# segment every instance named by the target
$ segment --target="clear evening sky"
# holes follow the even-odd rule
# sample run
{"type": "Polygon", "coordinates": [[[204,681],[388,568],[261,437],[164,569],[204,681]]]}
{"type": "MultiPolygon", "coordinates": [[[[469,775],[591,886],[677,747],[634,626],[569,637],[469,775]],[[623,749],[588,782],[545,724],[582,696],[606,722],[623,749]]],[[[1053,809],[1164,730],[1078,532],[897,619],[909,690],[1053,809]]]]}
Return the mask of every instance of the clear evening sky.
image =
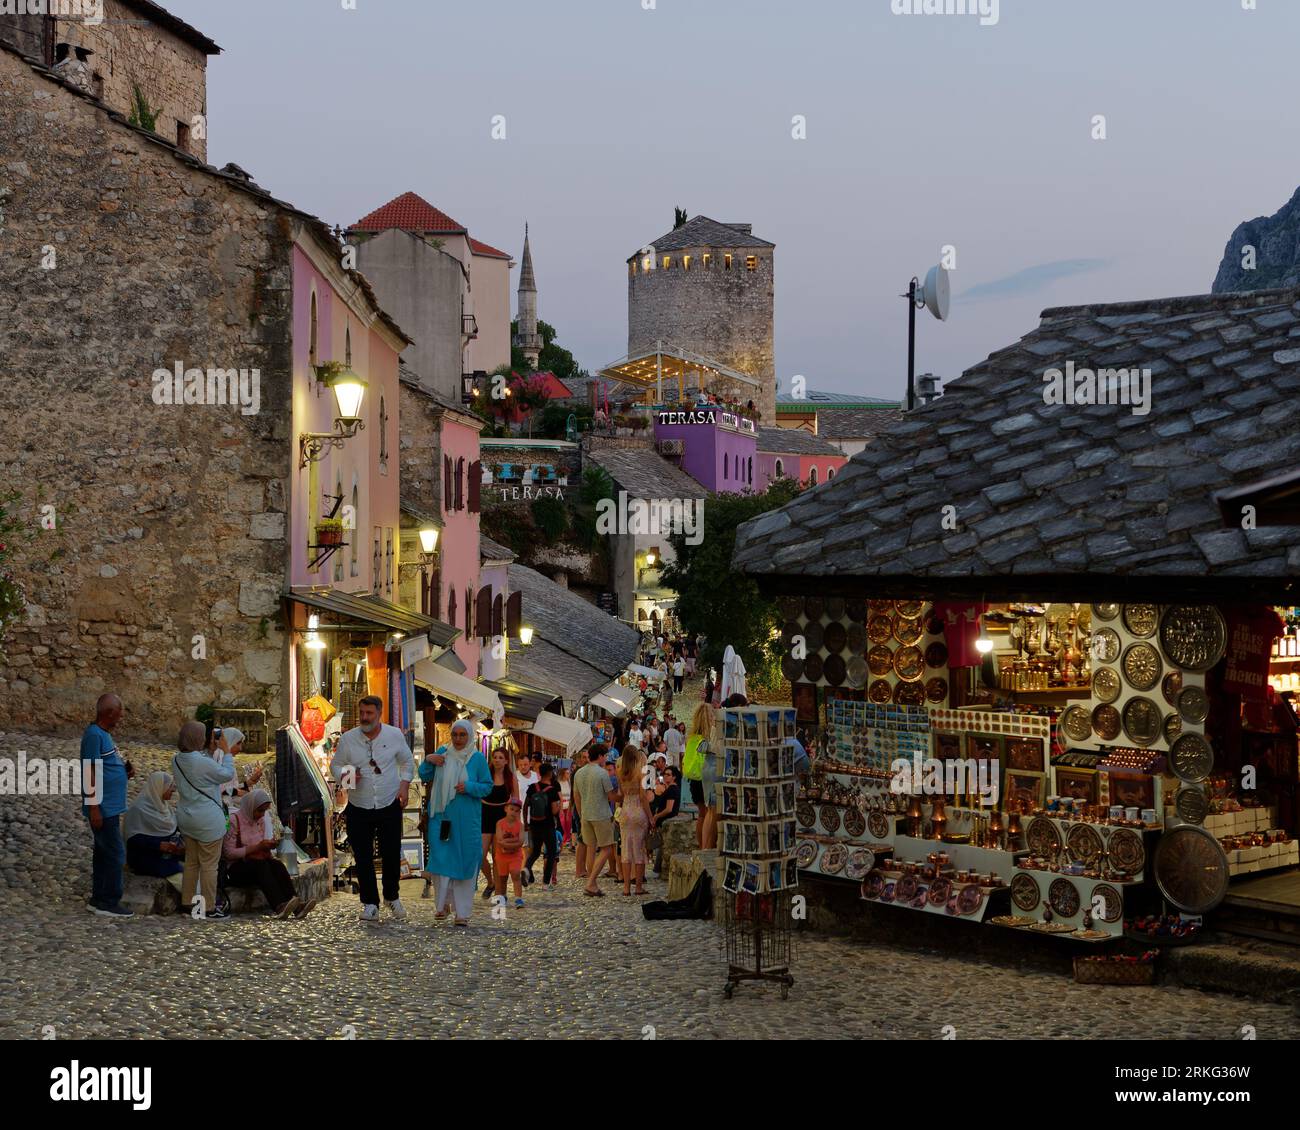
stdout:
{"type": "Polygon", "coordinates": [[[812,388],[900,397],[906,362],[905,304],[896,296],[950,244],[957,250],[952,316],[944,326],[919,316],[918,369],[950,378],[1031,329],[1046,306],[1207,293],[1228,236],[1239,221],[1278,210],[1299,184],[1294,55],[1300,29],[1298,0],[1258,0],[1258,10],[1242,10],[1242,0],[1000,0],[997,25],[981,26],[977,16],[893,15],[890,0],[652,0],[528,0],[356,0],[356,11],[335,0],[162,0],[225,49],[209,63],[210,161],[243,165],[270,192],[333,223],[347,224],[404,190],[413,190],[517,259],[530,221],[541,316],[590,370],[626,352],[626,257],[671,228],[674,205],[725,221],[746,221],[777,246],[776,348],[783,388],[799,372],[812,388]],[[1107,140],[1091,139],[1095,114],[1106,115],[1107,140]],[[805,115],[807,140],[792,140],[793,116],[805,115]],[[493,116],[505,115],[506,139],[491,138],[493,116]]]}

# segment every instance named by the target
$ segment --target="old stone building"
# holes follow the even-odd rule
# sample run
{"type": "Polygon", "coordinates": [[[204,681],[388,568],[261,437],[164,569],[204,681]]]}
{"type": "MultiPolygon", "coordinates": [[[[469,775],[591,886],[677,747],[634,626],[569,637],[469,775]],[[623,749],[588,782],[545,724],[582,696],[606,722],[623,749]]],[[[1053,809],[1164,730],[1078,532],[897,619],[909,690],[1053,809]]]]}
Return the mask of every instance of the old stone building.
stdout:
{"type": "Polygon", "coordinates": [[[760,380],[761,387],[753,398],[767,424],[775,420],[776,378],[774,344],[774,244],[754,236],[750,223],[722,224],[704,216],[695,216],[680,227],[654,240],[628,259],[628,356],[654,352],[659,343],[694,352],[760,380]]]}

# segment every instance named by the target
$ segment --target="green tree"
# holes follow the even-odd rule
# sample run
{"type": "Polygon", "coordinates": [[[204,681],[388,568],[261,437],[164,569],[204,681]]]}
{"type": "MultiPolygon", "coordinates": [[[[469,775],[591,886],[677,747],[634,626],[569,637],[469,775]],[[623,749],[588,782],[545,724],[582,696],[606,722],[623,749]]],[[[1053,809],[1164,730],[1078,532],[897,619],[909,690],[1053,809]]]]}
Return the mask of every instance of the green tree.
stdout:
{"type": "Polygon", "coordinates": [[[662,570],[663,583],[677,592],[677,616],[686,630],[707,636],[701,655],[701,665],[719,666],[727,644],[733,646],[744,662],[751,682],[760,687],[774,687],[780,680],[780,618],[776,603],[763,597],[753,576],[732,571],[731,561],[738,525],[786,504],[799,493],[799,485],[787,477],[775,480],[764,494],[711,494],[704,502],[703,529],[697,545],[688,544],[685,531],[674,532],[669,539],[675,559],[662,570]]]}
{"type": "Polygon", "coordinates": [[[562,498],[544,497],[535,501],[532,508],[534,521],[545,537],[548,543],[558,542],[568,531],[569,521],[567,508],[562,498]]]}
{"type": "MultiPolygon", "coordinates": [[[[585,378],[589,375],[579,364],[570,351],[556,344],[557,331],[553,326],[539,319],[538,324],[538,333],[543,342],[538,358],[537,371],[550,371],[562,381],[585,378]]],[[[528,363],[522,351],[512,344],[511,366],[520,373],[530,372],[532,367],[528,363]]],[[[511,326],[512,341],[518,330],[517,319],[511,326]]]]}
{"type": "Polygon", "coordinates": [[[674,231],[681,227],[687,222],[688,218],[686,211],[679,207],[675,207],[674,212],[674,231]]]}
{"type": "Polygon", "coordinates": [[[583,471],[574,509],[573,525],[576,538],[580,544],[595,551],[603,550],[606,544],[604,536],[598,534],[596,526],[598,504],[605,499],[612,499],[615,494],[615,485],[609,473],[597,464],[590,463],[583,471]]]}

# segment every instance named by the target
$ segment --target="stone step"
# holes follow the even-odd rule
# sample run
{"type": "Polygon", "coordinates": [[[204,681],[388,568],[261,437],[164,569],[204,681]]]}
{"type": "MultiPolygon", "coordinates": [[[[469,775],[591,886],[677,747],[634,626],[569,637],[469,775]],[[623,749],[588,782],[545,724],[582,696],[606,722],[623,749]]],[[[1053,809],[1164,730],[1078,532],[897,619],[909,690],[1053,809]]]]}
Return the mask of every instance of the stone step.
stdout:
{"type": "MultiPolygon", "coordinates": [[[[122,904],[138,915],[165,915],[177,913],[180,907],[180,891],[169,880],[150,876],[140,876],[127,871],[125,877],[122,904]]],[[[296,895],[305,901],[311,899],[322,900],[330,896],[330,887],[327,860],[321,859],[300,865],[299,872],[294,881],[296,895]]],[[[232,913],[266,913],[271,909],[260,889],[253,887],[230,887],[228,891],[232,913]]]]}

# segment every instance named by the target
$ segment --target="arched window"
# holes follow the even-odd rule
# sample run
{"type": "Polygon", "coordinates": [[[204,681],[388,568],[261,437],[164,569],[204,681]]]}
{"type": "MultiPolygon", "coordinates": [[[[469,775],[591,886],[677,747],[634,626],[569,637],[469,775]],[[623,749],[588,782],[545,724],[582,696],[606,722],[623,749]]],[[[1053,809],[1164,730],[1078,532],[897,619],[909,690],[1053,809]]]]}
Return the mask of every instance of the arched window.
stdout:
{"type": "Polygon", "coordinates": [[[827,481],[832,480],[835,476],[835,468],[828,468],[827,473],[827,481]]]}
{"type": "Polygon", "coordinates": [[[309,364],[313,369],[313,377],[315,367],[318,363],[318,317],[317,296],[313,289],[310,302],[309,358],[309,364]]]}
{"type": "Polygon", "coordinates": [[[465,637],[468,638],[472,635],[474,606],[473,595],[473,587],[467,587],[465,595],[465,637]]]}
{"type": "Polygon", "coordinates": [[[448,605],[448,624],[453,627],[456,626],[456,617],[457,611],[456,594],[454,588],[449,588],[448,605]]]}
{"type": "Polygon", "coordinates": [[[387,434],[388,418],[385,399],[381,394],[379,401],[379,419],[378,424],[380,433],[379,456],[381,465],[386,469],[388,457],[388,438],[387,434]]]}
{"type": "Polygon", "coordinates": [[[818,473],[815,465],[810,468],[809,477],[809,486],[816,486],[818,482],[818,473]]]}
{"type": "Polygon", "coordinates": [[[352,365],[352,352],[350,332],[350,327],[345,328],[345,365],[350,369],[352,365]]]}
{"type": "Polygon", "coordinates": [[[784,474],[784,469],[783,460],[778,457],[775,462],[775,473],[776,477],[782,477],[784,474]]]}
{"type": "Polygon", "coordinates": [[[751,455],[747,461],[747,483],[752,485],[753,481],[753,458],[751,455]]]}
{"type": "MultiPolygon", "coordinates": [[[[333,576],[335,581],[339,582],[343,580],[344,564],[342,553],[336,553],[334,560],[333,576]]],[[[336,486],[335,495],[340,506],[342,505],[343,491],[341,477],[336,476],[336,486]]],[[[344,530],[343,541],[353,541],[349,533],[344,530]]]]}
{"type": "Polygon", "coordinates": [[[359,488],[354,475],[354,482],[351,495],[351,528],[345,531],[345,540],[349,541],[351,546],[351,558],[350,567],[351,577],[359,576],[359,531],[361,527],[359,505],[359,488]]]}

